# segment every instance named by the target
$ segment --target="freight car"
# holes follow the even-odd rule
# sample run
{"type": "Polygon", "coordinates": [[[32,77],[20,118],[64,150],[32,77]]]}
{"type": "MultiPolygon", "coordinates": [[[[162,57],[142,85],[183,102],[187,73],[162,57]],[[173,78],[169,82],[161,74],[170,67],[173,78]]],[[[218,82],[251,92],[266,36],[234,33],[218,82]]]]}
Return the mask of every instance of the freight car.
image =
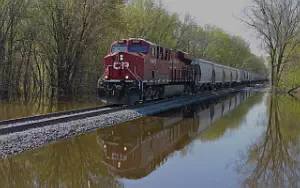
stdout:
{"type": "Polygon", "coordinates": [[[104,59],[104,73],[98,81],[98,98],[106,103],[119,104],[132,104],[160,98],[172,97],[174,96],[201,92],[207,90],[212,90],[227,87],[231,87],[242,84],[247,84],[264,80],[263,76],[243,70],[236,69],[231,67],[222,65],[212,62],[196,58],[184,52],[172,50],[166,47],[163,47],[142,39],[132,38],[134,39],[126,39],[114,42],[111,46],[109,54],[104,59]]]}

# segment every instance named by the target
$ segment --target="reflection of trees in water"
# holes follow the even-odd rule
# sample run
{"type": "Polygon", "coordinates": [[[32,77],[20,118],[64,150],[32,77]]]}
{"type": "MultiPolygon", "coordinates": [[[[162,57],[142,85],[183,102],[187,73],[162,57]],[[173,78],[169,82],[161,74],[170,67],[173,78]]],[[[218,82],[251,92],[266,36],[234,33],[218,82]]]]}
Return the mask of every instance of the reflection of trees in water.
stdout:
{"type": "Polygon", "coordinates": [[[25,162],[23,163],[18,162],[9,158],[10,159],[3,160],[0,165],[0,177],[1,187],[13,187],[11,188],[20,187],[36,187],[34,186],[35,182],[35,177],[31,174],[26,171],[22,170],[28,165],[25,162]]]}
{"type": "Polygon", "coordinates": [[[76,109],[91,107],[101,104],[100,102],[96,101],[96,97],[94,101],[92,96],[89,100],[82,97],[83,98],[74,98],[74,100],[70,101],[59,101],[58,99],[54,98],[51,99],[47,98],[36,98],[26,102],[22,101],[5,102],[5,101],[0,102],[0,120],[12,119],[14,118],[30,116],[34,115],[50,113],[69,110],[76,109]]]}
{"type": "Polygon", "coordinates": [[[76,137],[70,140],[56,143],[35,151],[27,152],[19,156],[11,157],[6,160],[0,161],[0,177],[1,187],[50,187],[123,187],[113,176],[108,173],[108,169],[102,162],[103,151],[101,149],[94,136],[89,134],[80,137],[76,137]]]}
{"type": "Polygon", "coordinates": [[[264,134],[254,143],[249,147],[246,153],[237,164],[236,169],[238,173],[243,175],[246,177],[242,183],[244,186],[257,187],[297,187],[300,179],[300,165],[298,160],[300,152],[299,141],[300,129],[299,125],[300,119],[300,101],[287,96],[270,96],[268,103],[269,107],[268,112],[268,123],[264,134]]]}
{"type": "Polygon", "coordinates": [[[255,94],[246,99],[245,103],[244,103],[240,105],[236,108],[229,114],[221,118],[215,122],[210,126],[201,134],[200,139],[203,141],[213,141],[217,140],[222,137],[223,137],[227,130],[234,130],[239,129],[242,124],[242,121],[244,121],[245,117],[253,106],[261,103],[263,99],[264,93],[255,93],[255,94]]]}

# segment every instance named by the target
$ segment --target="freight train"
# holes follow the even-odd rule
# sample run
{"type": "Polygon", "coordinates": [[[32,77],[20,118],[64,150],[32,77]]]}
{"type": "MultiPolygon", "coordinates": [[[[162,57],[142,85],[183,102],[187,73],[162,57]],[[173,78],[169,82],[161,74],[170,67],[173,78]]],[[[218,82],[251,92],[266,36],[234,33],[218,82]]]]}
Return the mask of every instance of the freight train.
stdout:
{"type": "Polygon", "coordinates": [[[234,110],[239,110],[236,108],[244,103],[255,93],[251,91],[246,92],[242,92],[228,96],[218,101],[209,101],[191,105],[187,108],[183,108],[154,117],[146,117],[139,119],[103,130],[99,133],[98,142],[104,152],[103,161],[109,168],[112,173],[123,178],[134,179],[139,179],[145,177],[153,171],[159,166],[165,163],[168,158],[176,151],[181,151],[192,142],[194,138],[205,133],[205,130],[211,126],[223,117],[230,114],[234,110]]]}
{"type": "Polygon", "coordinates": [[[232,87],[238,85],[263,81],[267,79],[262,75],[244,70],[237,69],[219,64],[194,57],[184,52],[174,50],[160,46],[146,40],[137,38],[131,38],[113,42],[111,46],[109,54],[104,59],[104,73],[98,81],[97,90],[98,88],[98,99],[111,104],[133,104],[150,100],[171,97],[180,95],[198,93],[207,90],[213,90],[226,87],[232,87]]]}

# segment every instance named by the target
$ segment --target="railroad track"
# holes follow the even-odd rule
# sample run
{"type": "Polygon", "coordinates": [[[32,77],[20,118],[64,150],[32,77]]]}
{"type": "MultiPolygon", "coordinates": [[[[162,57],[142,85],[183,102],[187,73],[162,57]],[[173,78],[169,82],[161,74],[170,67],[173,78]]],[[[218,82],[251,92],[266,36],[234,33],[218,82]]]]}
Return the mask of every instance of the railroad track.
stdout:
{"type": "MultiPolygon", "coordinates": [[[[53,113],[49,114],[33,116],[10,120],[4,121],[0,121],[0,135],[3,135],[11,133],[24,131],[26,130],[48,126],[60,123],[65,123],[70,121],[74,121],[86,118],[93,117],[101,115],[119,111],[127,109],[137,109],[160,103],[165,103],[178,100],[178,101],[183,100],[188,96],[186,95],[174,98],[162,99],[135,105],[129,106],[108,105],[106,106],[89,108],[62,112],[53,113]]],[[[207,93],[203,93],[200,95],[204,95],[207,93]]],[[[223,91],[218,91],[221,92],[223,91]]]]}
{"type": "Polygon", "coordinates": [[[27,117],[9,120],[4,121],[0,121],[0,135],[2,135],[15,132],[19,132],[34,128],[42,127],[59,123],[62,123],[70,121],[77,120],[104,114],[124,109],[125,108],[121,106],[111,105],[107,105],[109,106],[104,106],[98,107],[88,108],[77,110],[67,111],[47,114],[27,117]]]}
{"type": "MultiPolygon", "coordinates": [[[[26,130],[48,126],[60,123],[65,123],[70,121],[74,121],[86,118],[93,117],[101,115],[119,111],[127,109],[133,109],[146,106],[168,101],[175,100],[174,98],[169,98],[171,99],[157,100],[141,104],[132,105],[132,106],[109,105],[100,107],[96,107],[69,111],[53,113],[41,115],[27,117],[9,120],[4,121],[0,121],[0,135],[3,135],[11,133],[24,131],[26,130]]],[[[178,97],[177,99],[182,97],[178,97]]]]}

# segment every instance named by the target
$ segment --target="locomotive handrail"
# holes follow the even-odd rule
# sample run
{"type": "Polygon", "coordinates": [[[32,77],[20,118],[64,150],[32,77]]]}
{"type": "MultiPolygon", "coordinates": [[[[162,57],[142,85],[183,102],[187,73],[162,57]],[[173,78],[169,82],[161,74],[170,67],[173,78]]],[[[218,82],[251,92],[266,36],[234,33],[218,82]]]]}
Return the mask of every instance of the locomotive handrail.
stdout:
{"type": "Polygon", "coordinates": [[[105,75],[108,71],[109,67],[112,67],[112,65],[108,65],[103,74],[99,79],[98,82],[98,86],[97,87],[101,86],[100,85],[100,83],[103,79],[105,75]]]}
{"type": "Polygon", "coordinates": [[[139,76],[135,74],[127,67],[127,69],[137,80],[142,81],[142,80],[139,76]]]}
{"type": "Polygon", "coordinates": [[[129,68],[130,67],[126,67],[128,70],[137,80],[142,81],[142,80],[138,75],[133,73],[129,68]]]}
{"type": "Polygon", "coordinates": [[[108,68],[106,68],[106,69],[101,77],[99,78],[98,83],[98,88],[100,85],[100,83],[103,79],[106,73],[108,68]]]}
{"type": "Polygon", "coordinates": [[[126,67],[129,72],[139,81],[139,88],[141,91],[141,100],[142,100],[144,96],[144,92],[143,89],[144,91],[143,85],[143,81],[138,75],[133,73],[129,68],[130,67],[126,67]]]}

